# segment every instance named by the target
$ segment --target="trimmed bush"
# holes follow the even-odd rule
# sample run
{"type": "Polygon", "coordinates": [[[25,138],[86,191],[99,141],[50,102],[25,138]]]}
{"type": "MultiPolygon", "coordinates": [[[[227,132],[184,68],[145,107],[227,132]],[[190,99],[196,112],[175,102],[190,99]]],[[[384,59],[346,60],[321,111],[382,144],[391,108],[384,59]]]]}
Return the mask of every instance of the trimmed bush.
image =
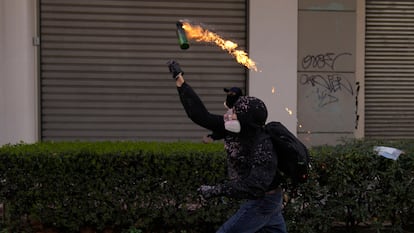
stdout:
{"type": "Polygon", "coordinates": [[[396,232],[403,232],[403,228],[407,228],[414,223],[414,152],[413,141],[390,142],[369,140],[352,140],[336,146],[324,146],[312,148],[311,152],[313,160],[310,181],[300,187],[299,194],[288,201],[286,211],[286,218],[289,224],[290,232],[329,232],[334,225],[344,226],[348,232],[354,232],[358,226],[369,226],[379,232],[386,228],[396,232]],[[374,153],[373,148],[379,145],[394,147],[406,151],[396,161],[385,158],[374,153]]]}
{"type": "MultiPolygon", "coordinates": [[[[0,224],[4,232],[34,232],[35,223],[41,223],[40,228],[53,228],[62,233],[79,232],[81,228],[90,227],[102,232],[109,228],[116,232],[213,232],[231,215],[237,210],[239,202],[228,198],[216,198],[206,202],[199,199],[196,189],[202,184],[212,184],[223,181],[226,177],[225,154],[221,143],[206,144],[183,142],[166,143],[150,142],[41,142],[43,143],[7,145],[0,148],[0,203],[4,204],[5,209],[0,224]]],[[[385,226],[396,232],[401,232],[413,225],[414,213],[414,141],[389,142],[362,140],[353,140],[337,146],[324,146],[311,148],[312,166],[309,181],[295,190],[286,187],[284,214],[290,233],[333,232],[333,227],[342,226],[352,233],[359,225],[369,226],[379,232],[384,232],[385,226]],[[372,148],[378,145],[395,147],[406,151],[397,161],[387,159],[375,154],[372,148]]]]}
{"type": "Polygon", "coordinates": [[[7,217],[6,222],[15,232],[21,230],[32,220],[40,221],[45,227],[56,227],[62,232],[78,232],[81,226],[92,226],[100,231],[108,225],[121,231],[133,226],[146,232],[166,232],[170,229],[197,229],[200,222],[210,225],[214,227],[232,211],[232,206],[216,204],[210,205],[201,203],[196,191],[200,184],[217,182],[225,178],[225,158],[222,145],[218,144],[203,145],[191,143],[155,143],[133,142],[99,142],[93,143],[75,142],[24,144],[3,146],[0,150],[0,201],[6,204],[7,217]]]}

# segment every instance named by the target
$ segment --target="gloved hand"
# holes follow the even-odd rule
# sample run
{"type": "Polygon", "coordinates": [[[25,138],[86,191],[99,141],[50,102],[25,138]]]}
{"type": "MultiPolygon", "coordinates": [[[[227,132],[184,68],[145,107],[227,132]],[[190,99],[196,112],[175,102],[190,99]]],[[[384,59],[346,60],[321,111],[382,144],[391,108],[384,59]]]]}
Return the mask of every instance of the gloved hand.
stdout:
{"type": "Polygon", "coordinates": [[[181,73],[183,75],[184,73],[179,64],[179,63],[173,60],[171,60],[167,62],[167,64],[169,68],[170,73],[172,73],[172,76],[174,80],[176,80],[178,75],[181,73]]]}
{"type": "Polygon", "coordinates": [[[221,192],[221,190],[220,186],[219,186],[201,185],[197,190],[202,197],[207,200],[213,197],[219,196],[221,192]]]}

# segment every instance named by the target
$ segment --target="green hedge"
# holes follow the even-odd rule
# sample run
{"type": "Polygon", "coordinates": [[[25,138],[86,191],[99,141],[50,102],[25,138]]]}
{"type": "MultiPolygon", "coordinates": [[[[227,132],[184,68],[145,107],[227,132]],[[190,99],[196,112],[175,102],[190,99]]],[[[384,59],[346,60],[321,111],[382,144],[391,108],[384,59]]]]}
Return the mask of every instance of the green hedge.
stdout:
{"type": "MultiPolygon", "coordinates": [[[[31,232],[32,222],[41,222],[44,227],[54,227],[63,233],[70,232],[78,232],[81,227],[90,226],[100,231],[110,226],[114,232],[148,232],[214,232],[220,224],[236,211],[239,202],[225,198],[216,198],[203,203],[195,190],[202,184],[212,184],[225,180],[225,154],[221,143],[206,144],[182,142],[167,143],[127,142],[42,142],[44,143],[7,145],[0,148],[0,203],[4,203],[5,210],[0,223],[0,229],[7,229],[11,232],[31,232]]],[[[285,197],[285,205],[284,212],[290,233],[298,232],[330,232],[335,225],[344,225],[351,230],[360,224],[367,224],[376,228],[380,233],[387,225],[397,232],[413,224],[414,214],[414,141],[387,142],[355,140],[347,142],[342,145],[315,147],[310,150],[313,158],[310,180],[295,191],[287,190],[285,197]],[[372,150],[377,145],[396,147],[405,151],[396,162],[377,155],[372,150]]]]}
{"type": "Polygon", "coordinates": [[[175,228],[190,229],[197,229],[200,222],[214,227],[229,214],[232,209],[225,205],[201,205],[196,190],[200,184],[218,182],[225,176],[223,146],[219,144],[202,145],[191,143],[163,143],[107,142],[85,143],[81,142],[65,143],[41,143],[29,145],[8,145],[0,148],[0,201],[6,204],[6,216],[5,224],[17,231],[25,227],[29,221],[38,220],[48,227],[55,226],[62,232],[76,232],[81,227],[86,225],[101,229],[110,226],[121,231],[133,226],[146,232],[160,232],[175,228]]]}
{"type": "Polygon", "coordinates": [[[312,148],[312,167],[311,178],[308,183],[300,187],[300,194],[288,202],[285,215],[289,223],[291,232],[329,232],[334,225],[344,226],[348,232],[355,232],[356,226],[369,226],[377,232],[404,232],[410,228],[410,232],[414,231],[412,227],[414,222],[414,141],[410,140],[397,142],[366,140],[353,140],[337,146],[324,146],[312,148]],[[373,148],[378,145],[393,147],[404,150],[405,154],[401,155],[396,161],[385,158],[374,153],[373,148]]]}

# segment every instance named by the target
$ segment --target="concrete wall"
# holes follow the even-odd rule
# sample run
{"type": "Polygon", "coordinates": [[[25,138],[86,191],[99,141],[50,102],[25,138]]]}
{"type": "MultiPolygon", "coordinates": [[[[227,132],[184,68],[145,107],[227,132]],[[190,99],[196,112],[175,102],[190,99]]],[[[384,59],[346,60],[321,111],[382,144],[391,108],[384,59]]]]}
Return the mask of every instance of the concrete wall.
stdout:
{"type": "MultiPolygon", "coordinates": [[[[248,82],[248,94],[263,99],[268,106],[269,114],[268,121],[279,121],[285,124],[292,132],[296,132],[299,124],[305,128],[299,128],[299,136],[306,140],[308,145],[334,143],[342,135],[353,136],[355,124],[355,90],[350,94],[346,92],[346,86],[341,86],[343,92],[339,98],[344,100],[340,105],[331,105],[327,112],[317,111],[309,105],[306,93],[310,96],[316,93],[311,86],[302,85],[299,73],[310,71],[298,70],[304,58],[310,55],[333,53],[337,55],[343,53],[351,53],[351,55],[345,55],[336,60],[335,73],[343,74],[343,80],[352,85],[355,81],[355,29],[356,17],[355,10],[356,6],[355,1],[341,0],[317,0],[313,1],[281,0],[249,0],[249,56],[258,63],[259,72],[250,71],[248,82]],[[312,24],[312,30],[302,31],[298,25],[303,18],[329,24],[329,20],[336,20],[336,27],[332,26],[329,31],[319,25],[312,24]],[[303,47],[302,39],[310,43],[303,47]],[[312,44],[317,38],[318,43],[312,44]],[[337,38],[339,43],[334,43],[337,38]]],[[[36,0],[0,0],[0,145],[22,141],[31,143],[38,140],[38,91],[36,47],[32,43],[32,39],[36,34],[36,0]]],[[[312,70],[313,73],[326,70],[312,70]]]]}
{"type": "Polygon", "coordinates": [[[299,0],[298,31],[298,99],[298,118],[299,122],[298,135],[308,146],[327,144],[339,144],[343,138],[353,138],[356,125],[356,104],[357,88],[355,76],[356,39],[356,0],[299,0]]]}
{"type": "Polygon", "coordinates": [[[22,141],[30,143],[37,141],[37,123],[38,119],[37,114],[37,104],[38,98],[37,89],[36,50],[32,43],[32,39],[36,31],[35,0],[1,0],[0,3],[0,145],[11,143],[13,144],[22,141]]]}
{"type": "Polygon", "coordinates": [[[363,138],[365,135],[365,87],[365,26],[365,1],[357,1],[356,6],[356,60],[355,62],[356,70],[355,74],[357,83],[360,87],[356,97],[356,121],[355,138],[363,138]]]}
{"type": "Polygon", "coordinates": [[[250,57],[257,62],[259,72],[250,71],[248,82],[249,94],[260,98],[266,103],[269,113],[268,121],[279,121],[286,125],[292,132],[296,133],[297,117],[297,81],[296,77],[297,51],[297,35],[298,5],[297,0],[249,0],[249,45],[250,57]]]}

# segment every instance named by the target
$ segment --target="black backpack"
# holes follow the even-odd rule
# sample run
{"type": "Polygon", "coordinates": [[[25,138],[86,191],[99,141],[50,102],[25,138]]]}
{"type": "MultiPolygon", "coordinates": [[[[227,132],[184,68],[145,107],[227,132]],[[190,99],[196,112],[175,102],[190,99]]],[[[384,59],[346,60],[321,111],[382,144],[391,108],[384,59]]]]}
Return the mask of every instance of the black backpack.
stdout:
{"type": "Polygon", "coordinates": [[[310,157],[309,152],[305,145],[280,122],[269,122],[265,127],[266,133],[270,136],[273,143],[274,148],[278,157],[278,168],[282,174],[282,177],[288,178],[290,180],[291,184],[295,185],[306,182],[308,177],[309,169],[310,157]]]}

